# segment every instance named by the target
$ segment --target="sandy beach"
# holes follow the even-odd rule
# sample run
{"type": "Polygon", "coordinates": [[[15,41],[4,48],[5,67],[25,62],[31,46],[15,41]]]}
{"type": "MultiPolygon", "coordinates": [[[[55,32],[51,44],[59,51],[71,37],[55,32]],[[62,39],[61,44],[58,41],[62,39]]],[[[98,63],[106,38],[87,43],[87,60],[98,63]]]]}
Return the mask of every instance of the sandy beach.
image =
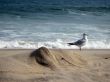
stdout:
{"type": "Polygon", "coordinates": [[[70,49],[48,49],[43,47],[41,48],[36,50],[34,49],[0,49],[0,82],[110,82],[110,50],[108,49],[100,49],[82,50],[82,51],[70,49]]]}

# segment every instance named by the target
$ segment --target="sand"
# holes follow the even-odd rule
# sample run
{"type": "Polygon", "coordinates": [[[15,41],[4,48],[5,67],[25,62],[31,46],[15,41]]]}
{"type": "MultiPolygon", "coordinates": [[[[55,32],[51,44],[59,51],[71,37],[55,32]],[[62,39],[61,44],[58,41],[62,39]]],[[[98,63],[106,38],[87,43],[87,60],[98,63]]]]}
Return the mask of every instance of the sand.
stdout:
{"type": "Polygon", "coordinates": [[[110,82],[110,49],[87,49],[80,51],[81,50],[65,49],[51,49],[41,48],[37,50],[33,49],[0,49],[0,82],[110,82]]]}

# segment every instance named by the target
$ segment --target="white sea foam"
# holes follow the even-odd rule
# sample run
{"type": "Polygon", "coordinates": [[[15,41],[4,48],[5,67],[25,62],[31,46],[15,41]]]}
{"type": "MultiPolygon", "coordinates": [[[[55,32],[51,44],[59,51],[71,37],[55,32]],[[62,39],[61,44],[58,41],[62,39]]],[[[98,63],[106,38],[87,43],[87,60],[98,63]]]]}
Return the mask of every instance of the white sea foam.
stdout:
{"type": "MultiPolygon", "coordinates": [[[[73,45],[74,46],[70,46],[66,44],[68,43],[65,41],[65,42],[59,39],[58,40],[53,42],[49,41],[45,42],[36,42],[22,41],[0,41],[0,48],[18,48],[25,49],[23,48],[29,49],[33,49],[38,48],[43,46],[49,48],[53,48],[68,49],[78,49],[78,47],[73,45]]],[[[91,41],[87,43],[83,48],[86,49],[110,49],[110,42],[102,41],[91,41]]]]}

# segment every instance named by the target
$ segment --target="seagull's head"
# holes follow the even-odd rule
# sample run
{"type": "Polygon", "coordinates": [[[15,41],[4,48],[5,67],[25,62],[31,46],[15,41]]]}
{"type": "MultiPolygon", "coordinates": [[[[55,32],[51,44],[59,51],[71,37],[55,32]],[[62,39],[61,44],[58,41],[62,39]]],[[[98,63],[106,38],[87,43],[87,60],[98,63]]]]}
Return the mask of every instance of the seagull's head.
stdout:
{"type": "Polygon", "coordinates": [[[88,34],[84,33],[83,34],[83,38],[87,38],[88,34]]]}
{"type": "Polygon", "coordinates": [[[88,36],[88,34],[84,33],[83,32],[83,36],[88,36]]]}

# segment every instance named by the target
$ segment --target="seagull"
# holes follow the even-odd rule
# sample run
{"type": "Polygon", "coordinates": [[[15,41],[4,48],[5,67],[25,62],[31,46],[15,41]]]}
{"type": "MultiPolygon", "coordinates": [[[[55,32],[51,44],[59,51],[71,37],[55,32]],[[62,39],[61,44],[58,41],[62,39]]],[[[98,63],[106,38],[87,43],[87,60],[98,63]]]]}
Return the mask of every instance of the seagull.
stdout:
{"type": "Polygon", "coordinates": [[[79,48],[81,52],[81,47],[85,45],[86,45],[87,41],[88,41],[87,36],[87,34],[85,33],[83,33],[83,38],[79,40],[75,41],[77,42],[70,43],[66,43],[70,45],[75,45],[79,47],[79,48]]]}

